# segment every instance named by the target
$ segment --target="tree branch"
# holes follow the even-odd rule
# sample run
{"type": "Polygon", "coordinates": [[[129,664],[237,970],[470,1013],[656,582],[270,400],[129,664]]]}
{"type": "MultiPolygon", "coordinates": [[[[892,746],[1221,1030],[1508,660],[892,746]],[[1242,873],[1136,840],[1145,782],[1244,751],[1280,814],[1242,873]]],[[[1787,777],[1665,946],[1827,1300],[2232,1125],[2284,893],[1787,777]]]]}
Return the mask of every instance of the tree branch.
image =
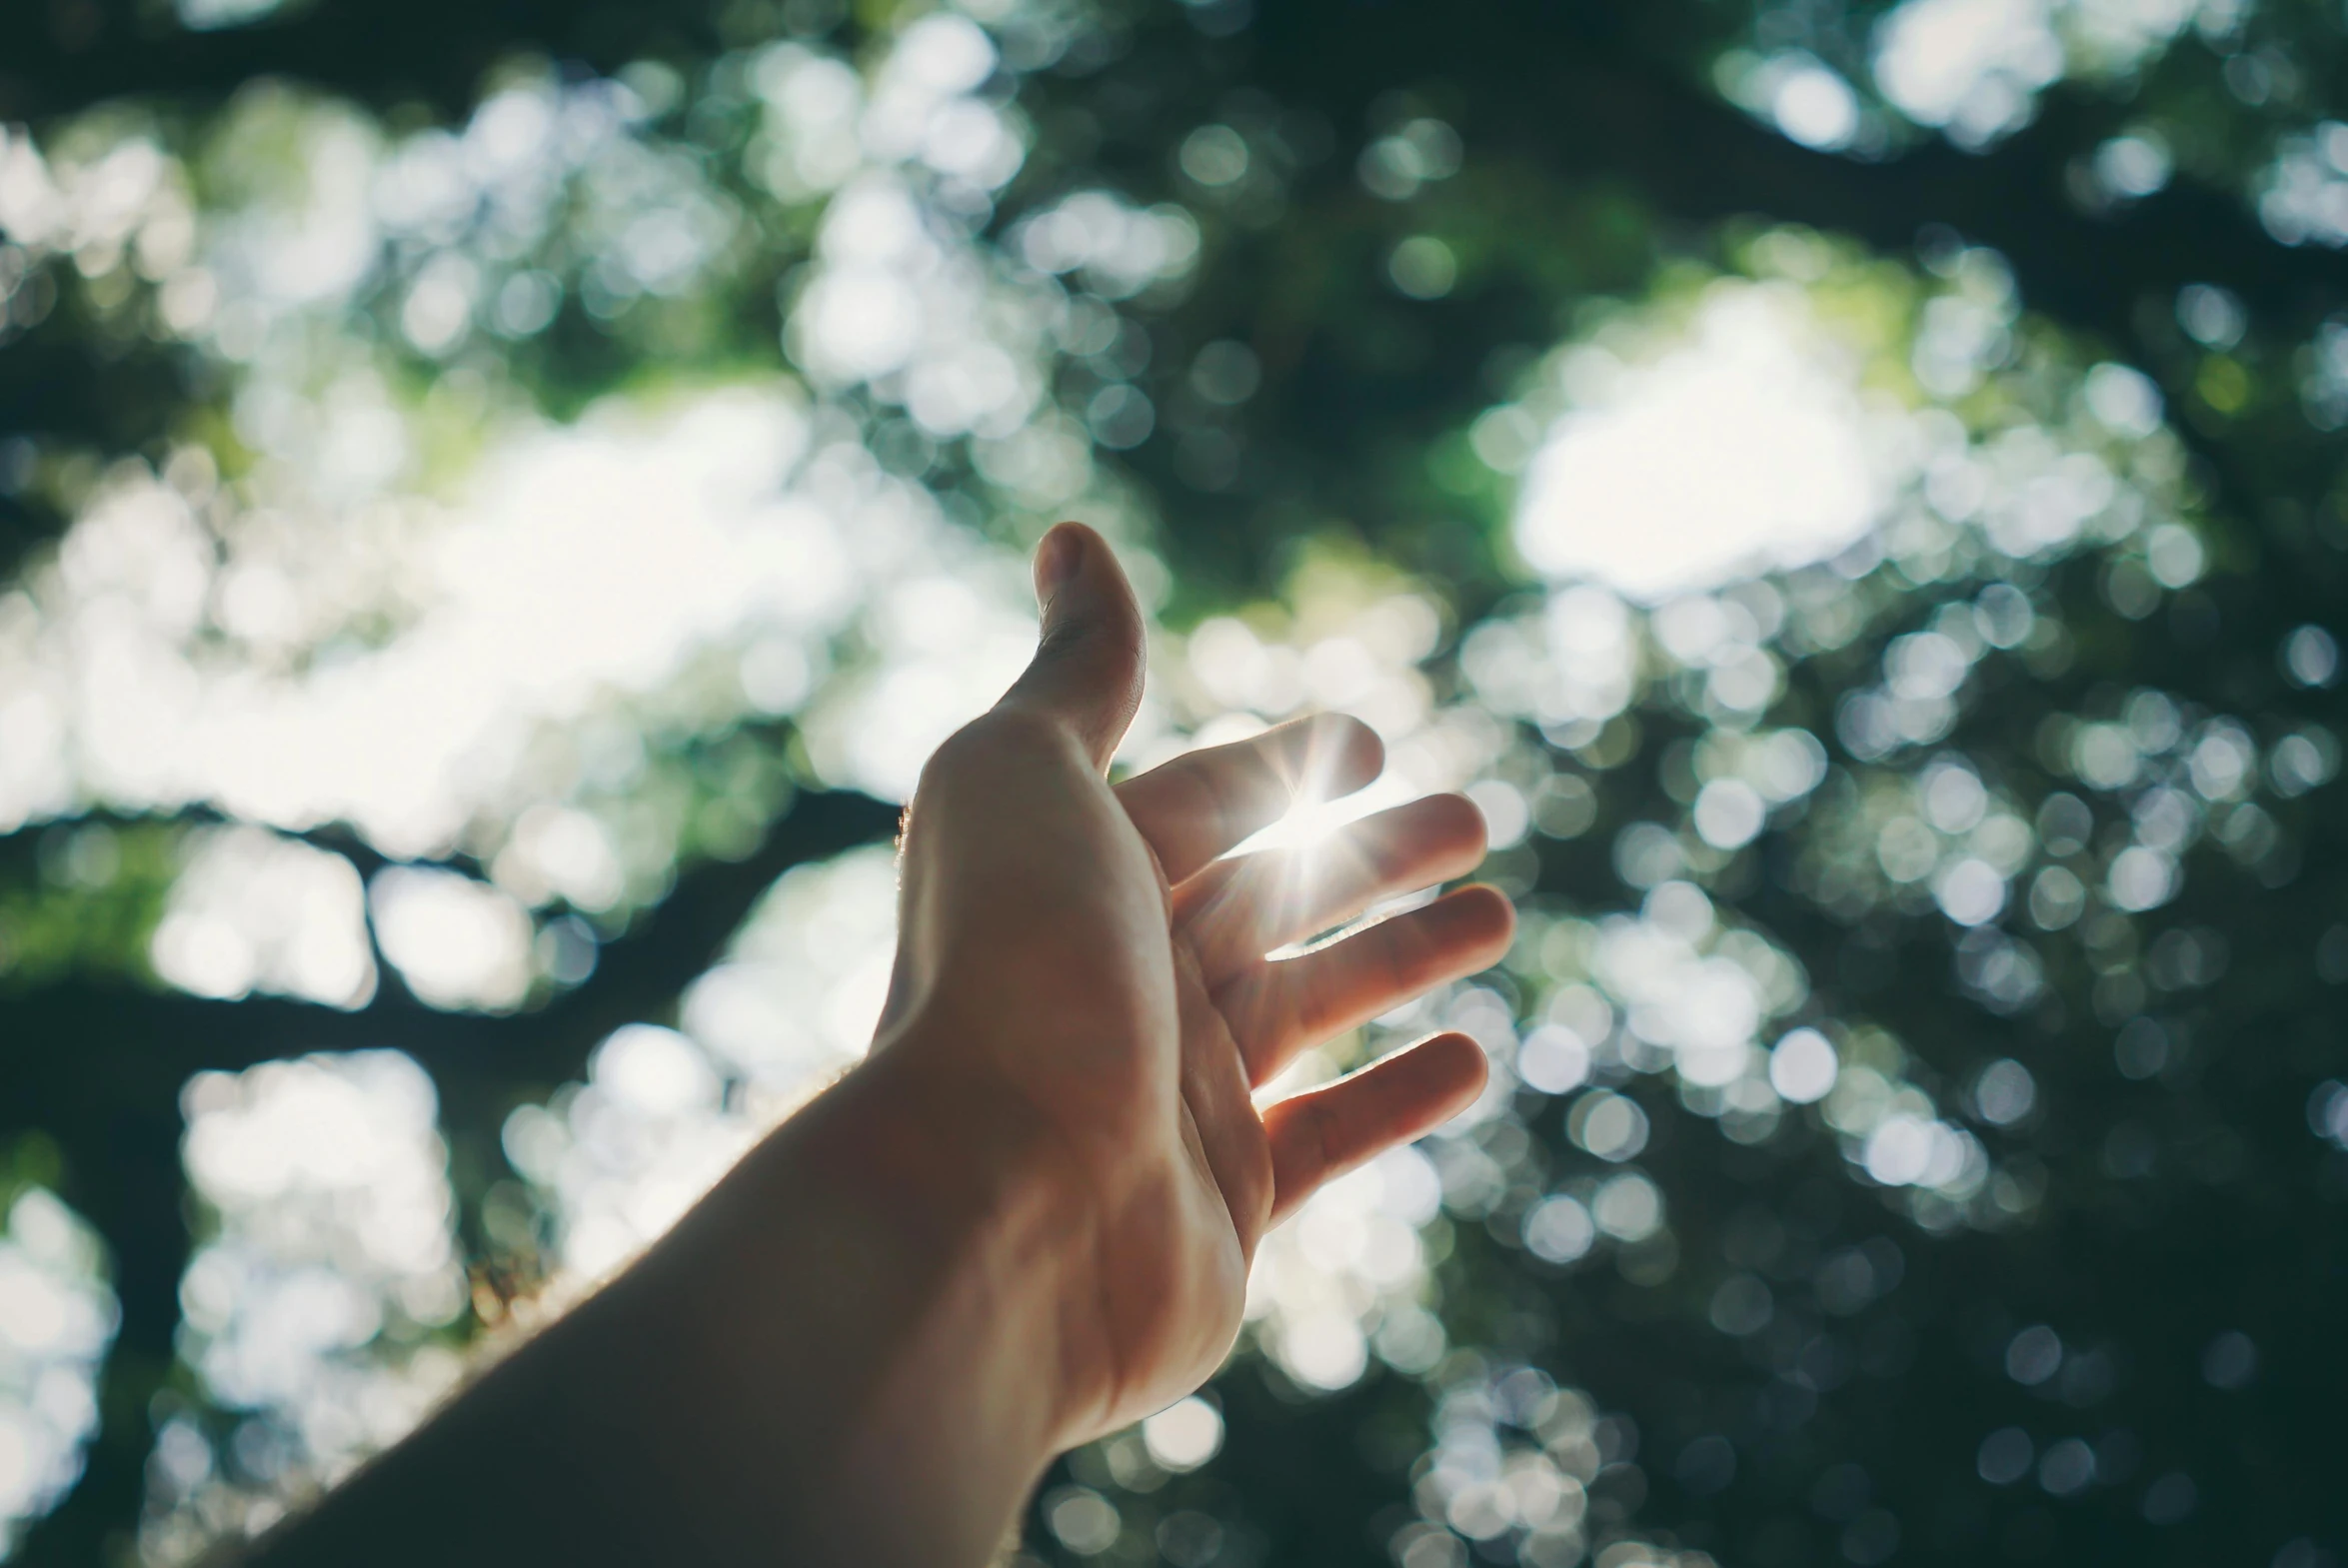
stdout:
{"type": "Polygon", "coordinates": [[[170,1105],[189,1074],[209,1068],[230,1070],[306,1051],[396,1046],[416,1057],[452,1097],[493,1090],[506,1095],[576,1073],[590,1046],[621,1023],[663,1014],[685,985],[714,962],[759,897],[786,869],[888,836],[898,821],[897,807],[852,791],[806,792],[774,825],[759,849],[740,861],[705,861],[684,873],[672,893],[631,931],[605,947],[588,981],[535,1010],[502,1016],[434,1011],[393,995],[353,1011],[265,995],[224,1002],[71,978],[9,997],[5,1080],[0,1082],[0,1126],[37,1126],[81,1149],[127,1098],[170,1105]]]}

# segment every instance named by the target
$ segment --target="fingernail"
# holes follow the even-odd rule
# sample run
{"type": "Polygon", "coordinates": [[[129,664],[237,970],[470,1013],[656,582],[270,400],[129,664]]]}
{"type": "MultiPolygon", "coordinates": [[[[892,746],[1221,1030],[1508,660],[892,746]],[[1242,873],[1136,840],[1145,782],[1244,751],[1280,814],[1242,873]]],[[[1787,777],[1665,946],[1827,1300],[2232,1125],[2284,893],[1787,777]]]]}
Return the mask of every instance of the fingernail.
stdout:
{"type": "Polygon", "coordinates": [[[1060,589],[1075,576],[1082,563],[1084,546],[1082,531],[1067,527],[1058,527],[1048,534],[1039,552],[1036,564],[1036,577],[1040,597],[1048,603],[1060,589]]]}

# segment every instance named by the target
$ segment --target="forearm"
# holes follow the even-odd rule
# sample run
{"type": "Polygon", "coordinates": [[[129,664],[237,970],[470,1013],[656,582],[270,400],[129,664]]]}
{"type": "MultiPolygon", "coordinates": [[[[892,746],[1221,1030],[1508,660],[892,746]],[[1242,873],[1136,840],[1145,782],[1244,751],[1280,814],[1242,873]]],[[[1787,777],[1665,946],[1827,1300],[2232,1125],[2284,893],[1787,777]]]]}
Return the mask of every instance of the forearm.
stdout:
{"type": "Polygon", "coordinates": [[[1038,1178],[1014,1108],[974,1103],[906,1057],[887,1057],[862,1067],[767,1140],[636,1267],[485,1378],[434,1421],[256,1554],[256,1568],[380,1562],[639,1564],[857,1563],[947,1568],[984,1563],[1058,1443],[1060,1287],[1070,1228],[1056,1183],[1038,1178]]]}

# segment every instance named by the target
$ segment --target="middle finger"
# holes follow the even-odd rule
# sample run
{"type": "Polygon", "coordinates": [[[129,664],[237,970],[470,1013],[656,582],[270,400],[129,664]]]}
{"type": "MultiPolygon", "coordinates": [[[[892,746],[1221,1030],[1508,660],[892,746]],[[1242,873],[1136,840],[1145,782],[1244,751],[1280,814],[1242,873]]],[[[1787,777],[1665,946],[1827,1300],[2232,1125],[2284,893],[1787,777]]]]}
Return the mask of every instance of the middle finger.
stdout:
{"type": "Polygon", "coordinates": [[[1384,920],[1334,943],[1294,957],[1255,964],[1225,983],[1214,998],[1244,1061],[1249,1081],[1259,1087],[1304,1049],[1387,1012],[1436,985],[1484,969],[1507,953],[1515,924],[1513,907],[1495,887],[1479,885],[1461,888],[1425,906],[1384,920]]]}

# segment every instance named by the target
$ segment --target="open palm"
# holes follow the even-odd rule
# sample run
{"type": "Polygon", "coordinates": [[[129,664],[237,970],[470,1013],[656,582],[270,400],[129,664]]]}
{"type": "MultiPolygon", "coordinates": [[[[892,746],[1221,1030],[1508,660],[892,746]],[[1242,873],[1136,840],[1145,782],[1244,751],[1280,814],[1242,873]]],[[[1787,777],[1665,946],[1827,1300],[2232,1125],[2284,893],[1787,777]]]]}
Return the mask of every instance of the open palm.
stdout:
{"type": "Polygon", "coordinates": [[[1508,902],[1490,887],[1468,887],[1291,957],[1266,955],[1343,923],[1379,902],[1466,873],[1484,852],[1481,817],[1462,796],[1435,795],[1367,817],[1306,848],[1227,853],[1302,797],[1348,794],[1379,775],[1383,750],[1367,727],[1335,716],[1295,722],[1243,743],[1197,752],[1111,787],[1105,769],[1137,705],[1142,679],[1142,618],[1109,549],[1089,531],[1064,524],[1039,555],[1047,602],[1044,642],[1033,667],[996,710],[948,742],[924,776],[906,831],[903,941],[882,1045],[918,1055],[972,1112],[993,1116],[1058,1171],[1065,1199],[1036,1237],[1040,1264],[1067,1271],[1060,1336],[1063,1439],[1078,1442],[1160,1408],[1209,1376],[1237,1333],[1247,1268],[1262,1234],[1330,1177],[1456,1112],[1482,1085],[1483,1053],[1465,1035],[1440,1034],[1349,1077],[1257,1110],[1253,1093],[1301,1051],[1500,956],[1513,930],[1508,902]]]}

